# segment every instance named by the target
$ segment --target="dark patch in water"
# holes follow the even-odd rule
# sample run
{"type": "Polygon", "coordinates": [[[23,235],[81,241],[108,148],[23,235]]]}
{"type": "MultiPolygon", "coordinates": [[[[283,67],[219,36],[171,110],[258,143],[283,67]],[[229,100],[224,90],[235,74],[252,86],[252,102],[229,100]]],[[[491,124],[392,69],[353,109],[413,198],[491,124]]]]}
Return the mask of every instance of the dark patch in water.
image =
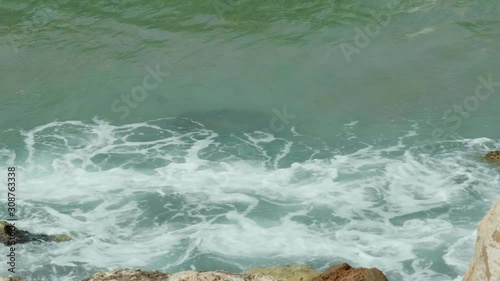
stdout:
{"type": "Polygon", "coordinates": [[[219,110],[201,111],[187,112],[177,117],[186,118],[204,125],[208,129],[216,131],[214,132],[225,134],[241,132],[250,133],[256,131],[270,131],[270,121],[273,116],[272,113],[266,114],[256,111],[228,109],[219,110]]]}

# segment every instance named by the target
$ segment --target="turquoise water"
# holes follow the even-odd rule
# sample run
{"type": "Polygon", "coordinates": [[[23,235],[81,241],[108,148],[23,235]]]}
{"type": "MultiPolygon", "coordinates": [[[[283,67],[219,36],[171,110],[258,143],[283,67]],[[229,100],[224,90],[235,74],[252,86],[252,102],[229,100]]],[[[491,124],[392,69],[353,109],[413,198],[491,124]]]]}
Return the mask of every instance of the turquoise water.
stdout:
{"type": "MultiPolygon", "coordinates": [[[[14,165],[18,170],[18,227],[34,232],[71,234],[75,239],[67,243],[18,245],[18,275],[49,280],[78,280],[100,270],[128,267],[174,272],[186,269],[243,271],[250,268],[278,264],[308,264],[321,271],[338,262],[382,269],[391,280],[460,280],[472,257],[477,223],[497,198],[500,167],[479,161],[488,150],[500,149],[500,61],[499,4],[495,1],[335,1],[99,1],[46,1],[0,1],[0,171],[14,165]]],[[[7,265],[1,262],[0,273],[7,276],[7,265]]],[[[7,197],[5,176],[1,181],[7,197]]],[[[5,219],[7,208],[0,208],[5,219]]]]}

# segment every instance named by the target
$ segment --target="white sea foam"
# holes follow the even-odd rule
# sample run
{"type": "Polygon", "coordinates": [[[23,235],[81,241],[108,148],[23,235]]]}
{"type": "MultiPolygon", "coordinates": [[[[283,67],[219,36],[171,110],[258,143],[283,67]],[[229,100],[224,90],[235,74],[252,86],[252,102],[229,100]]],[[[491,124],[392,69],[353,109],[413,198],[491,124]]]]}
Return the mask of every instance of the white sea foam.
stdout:
{"type": "MultiPolygon", "coordinates": [[[[115,126],[99,120],[92,122],[54,122],[23,133],[26,146],[26,160],[20,161],[9,148],[0,149],[0,155],[16,162],[19,172],[19,226],[30,231],[52,234],[66,232],[74,236],[74,241],[58,244],[20,245],[18,250],[26,272],[66,280],[86,275],[82,271],[101,268],[140,267],[171,271],[194,268],[239,270],[276,263],[308,263],[322,270],[334,262],[346,261],[357,266],[378,267],[395,280],[453,280],[462,274],[472,256],[473,230],[500,186],[498,171],[473,157],[492,147],[498,147],[498,142],[487,139],[457,140],[467,150],[451,148],[431,157],[403,144],[403,138],[415,136],[414,130],[409,132],[394,144],[383,147],[368,146],[350,154],[331,153],[336,149],[311,144],[298,134],[286,139],[262,133],[220,136],[198,124],[190,122],[179,124],[169,118],[149,122],[115,126]],[[245,155],[239,153],[250,149],[256,153],[245,155]]],[[[346,124],[352,141],[357,122],[346,124]]]]}

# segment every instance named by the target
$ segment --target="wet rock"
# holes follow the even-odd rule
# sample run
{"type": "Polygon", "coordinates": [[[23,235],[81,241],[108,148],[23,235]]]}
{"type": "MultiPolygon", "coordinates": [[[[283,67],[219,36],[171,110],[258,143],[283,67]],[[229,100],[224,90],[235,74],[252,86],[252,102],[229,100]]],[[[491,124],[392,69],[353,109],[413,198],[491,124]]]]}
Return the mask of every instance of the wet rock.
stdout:
{"type": "Polygon", "coordinates": [[[256,274],[248,275],[236,274],[220,271],[201,272],[197,271],[185,271],[173,274],[166,274],[156,271],[148,271],[128,269],[113,270],[115,271],[96,273],[91,277],[81,281],[119,281],[123,280],[146,281],[277,281],[275,278],[261,274],[256,274]]]}
{"type": "Polygon", "coordinates": [[[258,268],[252,269],[244,273],[247,274],[262,274],[270,276],[280,281],[310,281],[322,273],[315,270],[315,269],[309,266],[305,265],[288,265],[286,266],[277,266],[262,268],[258,268]]]}
{"type": "Polygon", "coordinates": [[[331,267],[325,272],[318,276],[313,279],[313,281],[388,281],[387,277],[379,270],[375,268],[352,268],[348,263],[342,263],[344,264],[336,265],[331,267]]]}
{"type": "Polygon", "coordinates": [[[28,280],[21,277],[0,277],[0,281],[26,281],[28,280]]]}
{"type": "Polygon", "coordinates": [[[490,151],[492,152],[488,152],[484,157],[487,161],[493,162],[497,162],[500,163],[500,151],[490,151]]]}
{"type": "Polygon", "coordinates": [[[346,263],[339,265],[330,267],[325,273],[321,273],[306,265],[278,266],[252,269],[243,274],[238,274],[221,271],[213,271],[203,272],[190,270],[172,274],[166,274],[156,271],[148,271],[128,269],[122,269],[106,272],[97,273],[90,277],[81,281],[119,281],[123,280],[146,281],[247,281],[388,281],[384,274],[379,270],[375,268],[353,268],[346,263]]]}
{"type": "Polygon", "coordinates": [[[479,224],[477,232],[477,237],[475,247],[475,256],[464,277],[463,281],[496,281],[500,280],[500,200],[496,202],[496,203],[483,218],[479,224]]]}
{"type": "Polygon", "coordinates": [[[89,278],[84,279],[81,281],[119,281],[123,280],[146,281],[153,281],[168,280],[168,275],[155,270],[151,271],[136,270],[128,269],[121,269],[108,272],[100,272],[95,274],[89,278]]]}
{"type": "Polygon", "coordinates": [[[253,274],[249,275],[241,274],[237,274],[221,271],[197,272],[199,271],[184,271],[169,276],[169,281],[278,281],[272,277],[261,274],[253,274]]]}
{"type": "Polygon", "coordinates": [[[33,242],[52,242],[50,241],[59,242],[68,241],[72,239],[68,235],[62,234],[53,235],[39,234],[34,234],[27,231],[22,230],[5,221],[0,221],[0,242],[7,246],[15,244],[19,244],[33,242]],[[8,239],[15,236],[15,240],[10,240],[8,239]]]}

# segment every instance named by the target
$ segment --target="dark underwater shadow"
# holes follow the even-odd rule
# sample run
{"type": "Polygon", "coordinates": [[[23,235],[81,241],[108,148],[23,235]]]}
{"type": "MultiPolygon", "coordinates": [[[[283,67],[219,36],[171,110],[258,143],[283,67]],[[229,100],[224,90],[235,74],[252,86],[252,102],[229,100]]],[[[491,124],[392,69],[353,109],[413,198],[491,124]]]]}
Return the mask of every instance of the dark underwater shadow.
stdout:
{"type": "Polygon", "coordinates": [[[258,131],[275,134],[284,131],[290,131],[290,128],[286,128],[286,125],[276,116],[272,112],[264,113],[257,111],[230,109],[222,109],[218,110],[196,111],[187,112],[177,116],[181,119],[187,119],[193,122],[200,123],[207,129],[223,135],[243,133],[250,133],[258,131]]]}

